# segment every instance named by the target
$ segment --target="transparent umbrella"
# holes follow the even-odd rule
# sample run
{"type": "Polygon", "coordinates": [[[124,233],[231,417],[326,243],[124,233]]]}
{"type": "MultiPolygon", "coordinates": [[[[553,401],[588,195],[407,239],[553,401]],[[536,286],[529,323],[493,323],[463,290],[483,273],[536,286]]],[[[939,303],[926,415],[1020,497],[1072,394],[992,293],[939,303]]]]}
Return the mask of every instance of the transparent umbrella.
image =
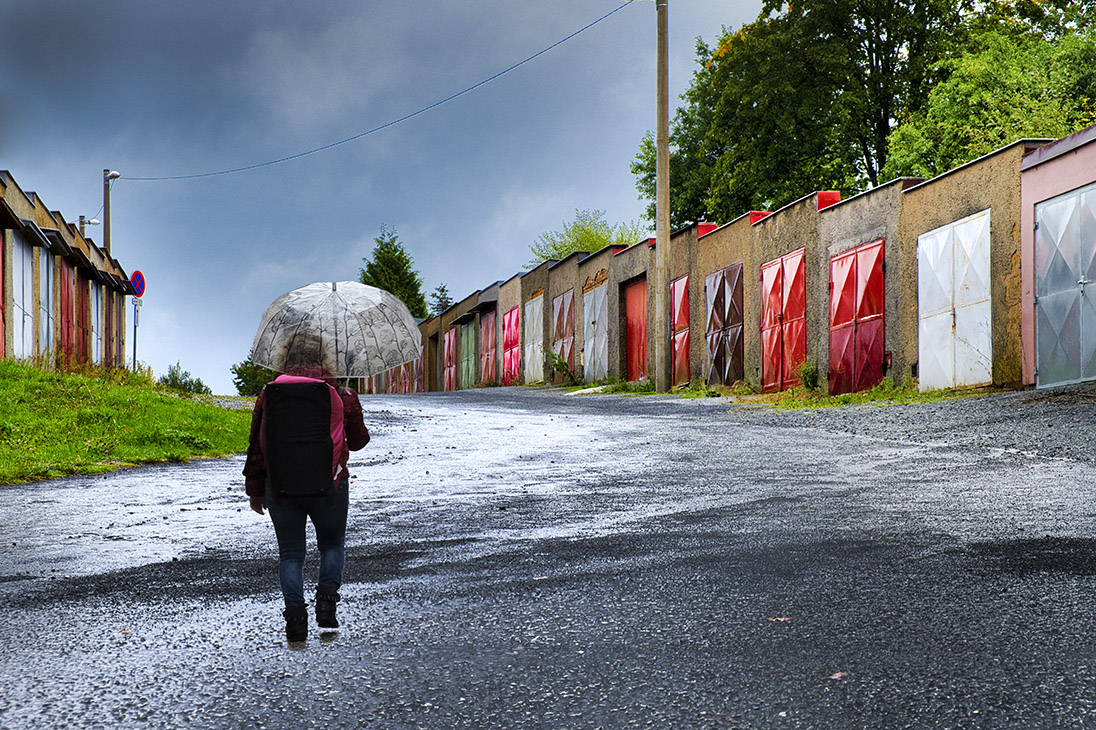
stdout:
{"type": "Polygon", "coordinates": [[[320,368],[324,373],[340,377],[368,377],[419,358],[421,353],[421,336],[415,321],[405,304],[390,292],[356,282],[345,281],[314,283],[288,292],[277,298],[265,311],[253,344],[253,362],[279,372],[320,368]]]}

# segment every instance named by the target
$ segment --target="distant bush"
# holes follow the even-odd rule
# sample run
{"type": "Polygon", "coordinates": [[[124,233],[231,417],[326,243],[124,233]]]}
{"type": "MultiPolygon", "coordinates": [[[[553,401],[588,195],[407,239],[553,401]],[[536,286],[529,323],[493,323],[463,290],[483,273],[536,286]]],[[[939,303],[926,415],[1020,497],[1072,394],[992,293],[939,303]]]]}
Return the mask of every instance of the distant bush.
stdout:
{"type": "Polygon", "coordinates": [[[808,360],[803,363],[797,370],[797,375],[801,383],[808,391],[815,392],[819,392],[820,382],[820,374],[819,369],[816,363],[808,360]]]}
{"type": "Polygon", "coordinates": [[[178,361],[175,365],[169,366],[168,373],[160,378],[158,382],[169,389],[184,393],[191,394],[211,395],[213,391],[198,378],[193,378],[189,372],[182,370],[181,365],[178,361]]]}
{"type": "Polygon", "coordinates": [[[276,375],[274,371],[254,363],[252,359],[253,355],[253,349],[245,361],[230,367],[233,374],[233,382],[240,396],[258,396],[267,383],[273,380],[276,375]]]}

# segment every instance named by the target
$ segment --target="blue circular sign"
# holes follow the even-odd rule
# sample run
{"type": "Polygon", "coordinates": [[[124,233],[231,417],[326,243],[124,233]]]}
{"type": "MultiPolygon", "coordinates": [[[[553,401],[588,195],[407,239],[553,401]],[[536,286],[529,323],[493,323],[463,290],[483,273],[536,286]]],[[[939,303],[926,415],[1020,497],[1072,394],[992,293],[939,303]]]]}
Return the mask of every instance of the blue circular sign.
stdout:
{"type": "Polygon", "coordinates": [[[135,294],[138,298],[142,296],[145,290],[145,281],[143,275],[139,270],[136,270],[132,273],[130,281],[135,291],[135,294]]]}

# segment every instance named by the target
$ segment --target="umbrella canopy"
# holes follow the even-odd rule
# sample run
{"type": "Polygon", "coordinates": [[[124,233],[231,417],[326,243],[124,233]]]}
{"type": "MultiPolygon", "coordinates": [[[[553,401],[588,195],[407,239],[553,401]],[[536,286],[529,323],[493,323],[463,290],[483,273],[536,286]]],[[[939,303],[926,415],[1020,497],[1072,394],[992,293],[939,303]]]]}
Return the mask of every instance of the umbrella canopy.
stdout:
{"type": "Polygon", "coordinates": [[[419,358],[421,354],[421,336],[414,319],[403,302],[389,292],[356,282],[316,282],[281,295],[265,311],[253,344],[252,362],[279,372],[320,369],[326,374],[341,377],[368,377],[419,358]]]}

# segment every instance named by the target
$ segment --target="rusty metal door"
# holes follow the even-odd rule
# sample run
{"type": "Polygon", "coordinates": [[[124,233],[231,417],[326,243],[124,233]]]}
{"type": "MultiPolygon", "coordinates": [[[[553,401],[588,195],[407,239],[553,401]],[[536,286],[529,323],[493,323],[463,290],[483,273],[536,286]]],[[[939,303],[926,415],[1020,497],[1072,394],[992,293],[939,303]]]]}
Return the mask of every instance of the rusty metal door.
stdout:
{"type": "Polygon", "coordinates": [[[510,385],[518,381],[520,370],[520,308],[516,306],[504,313],[503,318],[503,385],[510,385]]]}
{"type": "Polygon", "coordinates": [[[608,375],[608,285],[602,284],[583,294],[583,327],[584,331],[583,350],[583,377],[585,382],[596,382],[605,380],[608,375]]]}
{"type": "Polygon", "coordinates": [[[456,357],[456,348],[457,328],[454,327],[446,331],[444,335],[443,385],[445,391],[457,390],[457,369],[458,365],[456,357]]]}
{"type": "Polygon", "coordinates": [[[990,209],[981,212],[918,236],[918,314],[919,389],[924,390],[984,385],[992,382],[992,353],[990,259],[990,209]]]}
{"type": "Polygon", "coordinates": [[[1096,379],[1096,184],[1092,184],[1041,203],[1035,206],[1035,243],[1036,387],[1071,383],[1096,379]]]}
{"type": "Polygon", "coordinates": [[[709,275],[705,278],[707,355],[705,378],[709,384],[730,385],[743,378],[743,300],[742,264],[738,263],[709,275]]]}
{"type": "Polygon", "coordinates": [[[769,392],[783,390],[800,384],[796,373],[806,358],[806,339],[805,318],[806,298],[804,261],[806,249],[799,249],[780,258],[767,262],[761,266],[761,297],[762,391],[769,392]]]}
{"type": "Polygon", "coordinates": [[[880,239],[834,256],[831,260],[830,295],[830,338],[829,391],[833,395],[869,389],[881,381],[884,373],[884,240],[880,239]]]}
{"type": "Polygon", "coordinates": [[[647,282],[644,278],[625,285],[625,322],[626,379],[630,382],[638,381],[647,377],[648,350],[647,345],[647,282]]]}
{"type": "Polygon", "coordinates": [[[482,314],[480,320],[480,381],[484,383],[498,383],[496,311],[492,310],[482,314]]]}
{"type": "Polygon", "coordinates": [[[674,280],[671,284],[670,294],[671,304],[671,385],[675,386],[689,383],[691,378],[689,358],[690,338],[689,299],[688,286],[690,276],[686,275],[674,280]]]}
{"type": "Polygon", "coordinates": [[[574,323],[573,290],[569,290],[553,299],[553,353],[564,361],[573,374],[575,368],[574,357],[574,323]]]}
{"type": "Polygon", "coordinates": [[[544,310],[543,303],[545,298],[541,295],[529,300],[525,305],[525,383],[538,383],[544,380],[544,310]]]}
{"type": "Polygon", "coordinates": [[[60,331],[61,353],[65,362],[69,363],[74,362],[76,325],[74,318],[74,290],[75,268],[68,259],[61,259],[60,300],[60,331]]]}

